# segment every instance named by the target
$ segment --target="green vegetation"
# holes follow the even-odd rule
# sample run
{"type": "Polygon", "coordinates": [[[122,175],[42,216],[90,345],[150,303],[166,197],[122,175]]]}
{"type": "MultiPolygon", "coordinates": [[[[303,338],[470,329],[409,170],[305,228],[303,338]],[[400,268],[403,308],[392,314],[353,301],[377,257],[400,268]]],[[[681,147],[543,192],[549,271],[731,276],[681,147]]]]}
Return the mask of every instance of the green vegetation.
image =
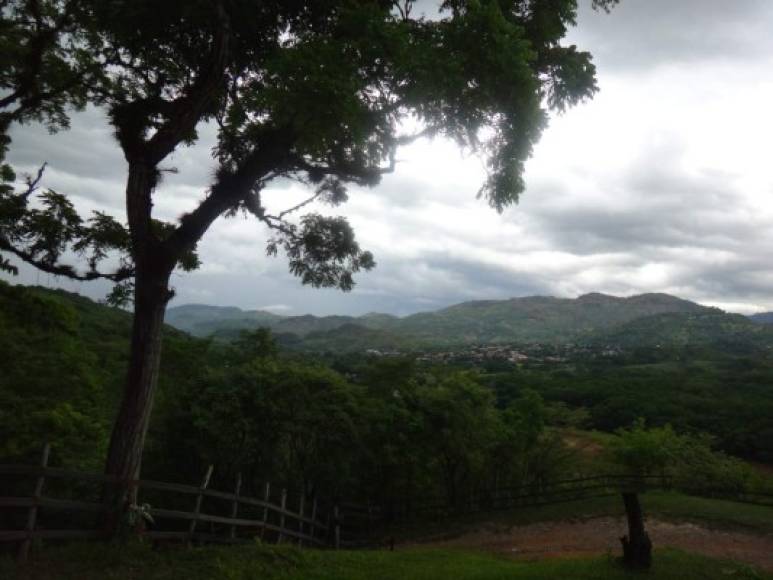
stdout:
{"type": "MultiPolygon", "coordinates": [[[[318,362],[278,354],[269,334],[258,331],[230,344],[202,341],[169,329],[165,339],[166,353],[144,460],[145,476],[183,482],[197,481],[208,464],[216,464],[213,486],[230,487],[237,472],[244,474],[244,493],[256,493],[265,479],[294,488],[314,489],[326,497],[343,493],[384,504],[419,492],[440,495],[453,504],[468,491],[491,485],[492,479],[513,485],[558,476],[566,462],[557,436],[545,427],[541,398],[528,391],[500,409],[491,390],[481,384],[475,372],[420,368],[406,359],[375,360],[347,376],[318,362]]],[[[0,305],[6,349],[0,397],[3,461],[34,461],[44,441],[53,441],[52,464],[96,469],[107,445],[108,429],[120,389],[120,369],[127,352],[129,315],[65,293],[2,284],[0,305]],[[29,381],[30,372],[39,374],[39,383],[29,381]]]]}
{"type": "MultiPolygon", "coordinates": [[[[166,327],[160,388],[144,461],[145,477],[190,483],[198,480],[208,463],[216,464],[213,488],[229,489],[238,470],[244,475],[243,493],[256,495],[265,478],[297,490],[300,485],[328,497],[337,494],[370,500],[389,508],[414,495],[435,496],[452,507],[468,494],[498,485],[532,484],[579,475],[622,470],[668,474],[680,489],[702,493],[733,493],[769,487],[771,482],[739,461],[712,449],[714,440],[689,428],[689,421],[714,420],[705,424],[721,443],[726,407],[742,401],[750,425],[735,424],[736,434],[769,420],[759,414],[771,401],[766,360],[745,366],[730,356],[700,363],[669,359],[665,350],[657,362],[643,362],[632,356],[623,360],[574,360],[551,367],[529,364],[500,373],[456,365],[434,365],[400,357],[340,357],[323,361],[279,349],[267,330],[247,333],[230,342],[197,339],[166,327]],[[673,426],[625,420],[636,410],[663,420],[680,416],[673,426]],[[718,376],[736,381],[731,391],[714,388],[718,376]],[[615,430],[589,431],[583,429],[603,422],[608,420],[615,430]]],[[[0,354],[5,372],[0,379],[1,461],[32,461],[44,440],[52,438],[54,464],[98,470],[120,388],[121,367],[127,354],[130,318],[126,313],[65,292],[0,284],[0,354]]],[[[489,556],[431,551],[310,553],[264,547],[160,553],[134,546],[122,551],[86,546],[47,550],[21,578],[44,578],[55,569],[57,578],[152,578],[156,577],[313,578],[439,578],[451,572],[458,578],[556,578],[573,571],[573,577],[624,578],[624,572],[607,559],[519,564],[489,556]]],[[[647,492],[642,499],[647,515],[773,534],[773,507],[688,496],[675,492],[647,492]]],[[[395,526],[388,532],[404,537],[421,537],[436,530],[455,534],[482,520],[512,524],[577,517],[622,516],[621,498],[616,496],[395,526]]],[[[713,578],[718,566],[704,559],[665,550],[656,554],[654,577],[713,578]]],[[[748,568],[723,563],[736,577],[754,577],[748,568]]]]}
{"type": "MultiPolygon", "coordinates": [[[[475,360],[475,356],[464,356],[464,351],[480,346],[500,345],[533,355],[573,359],[613,357],[617,362],[647,363],[687,360],[691,361],[737,359],[769,360],[773,351],[773,326],[755,323],[750,318],[728,313],[663,294],[652,294],[623,298],[593,294],[573,300],[539,297],[518,298],[509,300],[468,302],[434,312],[421,313],[401,318],[371,313],[360,317],[340,316],[280,316],[267,312],[198,305],[186,305],[169,309],[167,323],[200,337],[211,336],[219,340],[233,340],[242,331],[268,327],[285,348],[316,353],[358,353],[374,350],[390,353],[431,353],[446,350],[457,351],[453,358],[475,360]]],[[[508,367],[507,356],[499,354],[500,366],[508,367]]]]}
{"type": "Polygon", "coordinates": [[[713,451],[710,446],[710,436],[678,435],[669,424],[660,428],[647,429],[643,420],[639,419],[630,429],[620,429],[618,438],[612,442],[611,450],[616,463],[624,467],[627,472],[643,475],[655,475],[666,476],[680,489],[703,493],[712,493],[719,484],[719,491],[740,493],[747,488],[753,472],[749,466],[738,460],[713,451]]]}
{"type": "MultiPolygon", "coordinates": [[[[35,461],[45,439],[53,444],[53,456],[58,463],[100,471],[105,454],[110,425],[119,401],[128,351],[128,338],[131,326],[131,316],[122,310],[96,304],[91,300],[71,293],[10,285],[0,282],[0,386],[0,457],[5,461],[35,461]]],[[[195,375],[199,353],[206,348],[206,342],[194,339],[168,326],[163,337],[167,358],[160,379],[162,385],[180,384],[195,375]]]]}
{"type": "MultiPolygon", "coordinates": [[[[641,577],[641,573],[626,572],[614,558],[602,557],[546,560],[538,562],[519,562],[501,557],[471,552],[418,549],[396,551],[361,551],[353,552],[299,551],[293,548],[252,546],[224,548],[205,548],[188,551],[153,551],[142,545],[107,549],[103,546],[82,545],[47,550],[25,570],[14,572],[11,562],[0,562],[0,573],[5,568],[8,577],[18,580],[42,580],[55,577],[62,580],[118,580],[184,578],[191,580],[222,578],[237,580],[390,580],[398,578],[402,580],[525,580],[571,578],[579,580],[614,580],[641,577]]],[[[761,580],[773,577],[744,564],[707,558],[672,550],[660,550],[655,553],[653,568],[646,576],[655,580],[724,580],[728,578],[747,580],[761,580]]]]}
{"type": "Polygon", "coordinates": [[[299,346],[308,350],[353,351],[368,348],[384,348],[384,343],[393,348],[432,348],[487,343],[568,343],[584,340],[603,340],[607,331],[639,318],[669,313],[691,315],[710,314],[723,318],[722,312],[664,294],[646,294],[625,299],[599,294],[589,294],[573,300],[539,296],[506,300],[466,302],[433,312],[419,313],[403,318],[374,314],[359,317],[337,316],[318,317],[306,315],[302,316],[282,317],[265,312],[196,305],[188,305],[169,308],[167,323],[199,336],[214,334],[227,335],[246,329],[265,327],[277,334],[292,334],[303,341],[299,346]],[[364,334],[360,344],[345,341],[357,329],[364,334]]]}
{"type": "MultiPolygon", "coordinates": [[[[260,221],[271,234],[265,242],[267,255],[285,254],[290,272],[306,285],[352,290],[356,273],[375,267],[374,255],[361,248],[346,217],[310,211],[312,201],[338,206],[348,200],[347,186],[376,186],[395,166],[398,149],[421,138],[441,136],[480,156],[487,169],[477,195],[499,212],[516,203],[525,190],[524,169],[552,111],[564,111],[597,93],[596,70],[589,52],[561,43],[577,19],[578,0],[562,0],[525,6],[518,2],[441,2],[432,19],[415,14],[411,2],[294,1],[288,2],[190,0],[159,5],[156,0],[106,3],[102,0],[10,0],[2,2],[0,47],[7,48],[7,72],[0,79],[0,217],[0,271],[19,273],[6,254],[48,273],[79,280],[106,279],[116,284],[110,298],[114,304],[135,304],[124,393],[113,423],[104,471],[125,481],[139,470],[157,386],[165,309],[174,292],[169,283],[175,271],[192,271],[201,265],[196,247],[216,219],[243,214],[260,221]],[[68,192],[37,190],[45,167],[23,187],[13,188],[14,172],[3,162],[11,144],[10,125],[37,120],[55,129],[68,126],[69,106],[99,108],[127,164],[124,204],[108,203],[126,208],[126,223],[100,210],[81,216],[68,192]],[[205,196],[175,221],[160,220],[155,197],[168,160],[178,149],[200,145],[198,127],[217,120],[214,144],[205,144],[215,162],[205,196]],[[308,188],[308,199],[278,211],[268,205],[262,191],[277,179],[292,179],[308,188]],[[74,255],[82,259],[80,267],[69,262],[74,255]]],[[[592,0],[592,7],[608,9],[619,0],[592,0]]],[[[117,490],[112,503],[122,504],[128,490],[117,490]]]]}
{"type": "MultiPolygon", "coordinates": [[[[230,488],[237,471],[245,476],[244,492],[256,494],[266,478],[294,489],[301,487],[327,495],[344,494],[389,506],[415,495],[435,496],[453,506],[468,494],[499,486],[532,484],[575,476],[630,469],[670,475],[680,489],[702,492],[737,493],[764,487],[762,479],[740,462],[711,449],[715,444],[753,450],[752,440],[763,445],[772,395],[765,361],[743,368],[730,360],[699,364],[677,361],[648,364],[588,361],[569,362],[553,367],[528,366],[502,373],[448,365],[432,365],[401,357],[340,357],[326,362],[278,350],[267,331],[248,333],[229,343],[197,339],[167,327],[164,341],[165,355],[144,464],[146,477],[191,483],[198,480],[208,464],[215,464],[214,487],[230,488]],[[614,434],[615,429],[629,428],[640,415],[650,424],[614,434]],[[720,388],[718,378],[737,381],[734,389],[720,388]],[[607,429],[592,435],[577,429],[589,427],[607,429]],[[589,436],[596,452],[585,453],[589,436]],[[710,432],[714,440],[696,431],[710,432]]],[[[1,356],[5,372],[0,380],[0,456],[5,461],[34,461],[44,440],[52,440],[54,464],[98,470],[119,396],[131,319],[126,313],[68,293],[1,284],[0,289],[1,356]]]]}
{"type": "MultiPolygon", "coordinates": [[[[250,214],[270,231],[265,251],[286,254],[290,272],[304,284],[350,291],[357,273],[376,266],[344,217],[305,212],[314,201],[338,206],[347,200],[347,185],[374,186],[394,167],[398,148],[426,136],[447,138],[484,158],[487,174],[478,194],[500,213],[525,191],[524,167],[550,116],[594,95],[598,88],[591,55],[563,42],[577,16],[578,0],[535,2],[442,2],[432,19],[411,13],[412,2],[265,2],[49,0],[6,0],[0,11],[4,70],[0,86],[0,271],[17,275],[16,259],[57,277],[114,282],[111,305],[134,304],[132,313],[96,305],[65,293],[0,285],[0,461],[29,461],[45,440],[53,443],[52,465],[98,470],[101,463],[115,485],[101,485],[100,529],[115,533],[126,513],[147,514],[149,508],[132,505],[131,481],[138,473],[158,479],[195,482],[208,464],[217,465],[212,487],[224,489],[240,474],[241,494],[256,495],[265,479],[286,488],[332,500],[371,500],[390,521],[426,497],[447,513],[462,513],[469,497],[491,500],[493,492],[525,485],[537,495],[553,482],[604,464],[635,473],[669,475],[679,490],[740,496],[767,483],[728,452],[767,462],[773,458],[772,328],[662,294],[620,299],[593,293],[572,301],[541,297],[469,303],[401,319],[381,315],[315,318],[190,308],[180,313],[181,324],[207,338],[195,338],[163,325],[173,272],[198,268],[197,246],[216,219],[250,214]],[[81,217],[70,195],[41,188],[45,165],[22,185],[6,160],[15,125],[41,121],[53,130],[66,128],[70,109],[99,108],[127,164],[124,199],[126,224],[99,210],[81,217]],[[159,221],[157,188],[175,151],[199,143],[198,128],[217,120],[211,181],[195,206],[172,222],[159,221]],[[284,209],[267,207],[264,192],[278,178],[309,188],[309,198],[284,209]],[[509,352],[503,363],[477,351],[464,360],[447,354],[445,348],[527,344],[539,357],[509,352]],[[592,461],[568,443],[567,434],[584,426],[608,432],[592,461]],[[330,357],[328,353],[359,352],[370,347],[386,351],[433,350],[434,357],[330,357]]],[[[528,564],[477,554],[435,551],[304,553],[285,546],[156,551],[130,541],[127,545],[67,547],[49,550],[33,565],[17,572],[20,578],[384,578],[628,578],[610,558],[528,564]]],[[[767,530],[768,508],[739,508],[663,494],[654,510],[767,530]]],[[[663,551],[652,578],[764,577],[746,567],[663,551]]],[[[618,0],[592,0],[593,8],[610,8],[618,0]]],[[[24,519],[20,511],[3,515],[4,521],[24,519]]],[[[46,480],[46,494],[62,491],[46,480]]],[[[2,575],[17,574],[5,560],[2,575]]],[[[77,483],[65,491],[87,494],[77,483]]],[[[35,525],[50,529],[46,515],[35,525]]]]}
{"type": "Polygon", "coordinates": [[[499,400],[504,404],[525,389],[537,390],[549,405],[563,404],[567,410],[587,413],[579,426],[609,432],[630,426],[640,417],[653,427],[669,424],[679,433],[709,432],[715,439],[713,444],[728,453],[762,462],[773,462],[773,361],[763,356],[730,356],[720,351],[702,352],[697,358],[682,349],[662,349],[635,351],[616,358],[596,359],[580,357],[549,365],[523,365],[519,368],[487,373],[482,380],[496,392],[499,400]]]}

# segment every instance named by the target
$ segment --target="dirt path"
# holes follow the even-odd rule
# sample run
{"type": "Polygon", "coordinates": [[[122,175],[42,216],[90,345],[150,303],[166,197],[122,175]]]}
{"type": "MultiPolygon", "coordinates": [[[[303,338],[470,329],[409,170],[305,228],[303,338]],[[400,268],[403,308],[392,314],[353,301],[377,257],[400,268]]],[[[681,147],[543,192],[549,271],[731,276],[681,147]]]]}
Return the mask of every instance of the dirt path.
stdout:
{"type": "MultiPolygon", "coordinates": [[[[529,559],[610,553],[617,554],[621,551],[619,537],[626,533],[626,524],[624,519],[605,517],[583,520],[548,522],[521,526],[507,527],[497,524],[483,524],[474,530],[452,539],[433,540],[421,543],[441,547],[462,547],[497,552],[518,558],[529,559]]],[[[718,558],[728,558],[752,564],[766,570],[773,570],[773,535],[756,535],[744,532],[713,529],[690,523],[673,523],[649,518],[646,526],[655,547],[673,547],[718,558]]]]}

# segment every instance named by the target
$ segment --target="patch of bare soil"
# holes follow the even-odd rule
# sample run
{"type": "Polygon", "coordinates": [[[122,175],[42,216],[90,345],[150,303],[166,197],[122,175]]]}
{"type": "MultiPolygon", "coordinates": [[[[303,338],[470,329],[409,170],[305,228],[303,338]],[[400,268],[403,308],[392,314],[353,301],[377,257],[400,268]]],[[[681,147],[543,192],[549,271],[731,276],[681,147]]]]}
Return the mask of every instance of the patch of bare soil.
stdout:
{"type": "Polygon", "coordinates": [[[582,437],[575,434],[568,434],[563,436],[563,441],[567,447],[587,456],[599,456],[604,450],[603,446],[596,442],[586,437],[582,437]]]}
{"type": "MultiPolygon", "coordinates": [[[[460,547],[490,551],[521,559],[536,559],[610,553],[617,555],[621,553],[620,537],[627,533],[627,525],[623,518],[602,517],[590,519],[539,523],[521,526],[506,527],[498,524],[485,524],[460,536],[449,539],[438,539],[421,543],[441,547],[460,547]]],[[[714,529],[691,523],[674,523],[648,518],[646,527],[655,548],[672,547],[717,558],[727,558],[751,564],[767,570],[773,570],[773,535],[756,535],[744,532],[714,529]]]]}

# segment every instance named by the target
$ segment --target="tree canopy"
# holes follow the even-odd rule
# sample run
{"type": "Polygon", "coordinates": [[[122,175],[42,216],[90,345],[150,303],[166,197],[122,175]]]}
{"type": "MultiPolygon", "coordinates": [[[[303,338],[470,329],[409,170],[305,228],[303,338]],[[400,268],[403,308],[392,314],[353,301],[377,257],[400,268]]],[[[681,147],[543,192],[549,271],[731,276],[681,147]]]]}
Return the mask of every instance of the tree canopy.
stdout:
{"type": "MultiPolygon", "coordinates": [[[[125,218],[98,212],[88,217],[79,216],[67,194],[40,189],[42,171],[18,190],[7,184],[15,177],[5,166],[0,201],[0,249],[47,272],[83,280],[105,278],[118,283],[113,299],[134,298],[134,318],[126,387],[111,439],[106,472],[128,479],[138,471],[158,374],[164,310],[174,291],[168,286],[172,270],[197,268],[196,245],[218,217],[250,214],[269,228],[268,254],[286,253],[290,270],[306,284],[351,290],[356,272],[374,267],[374,256],[360,247],[346,218],[305,211],[314,200],[337,206],[347,200],[347,185],[376,186],[383,174],[394,170],[397,148],[421,137],[443,136],[484,157],[489,174],[477,193],[498,211],[517,201],[524,188],[523,167],[547,122],[549,109],[562,111],[597,92],[591,54],[561,43],[577,15],[577,0],[443,0],[432,17],[417,17],[413,0],[260,0],[7,0],[0,5],[3,56],[10,64],[0,76],[3,152],[9,147],[8,129],[12,123],[43,119],[55,128],[67,125],[67,107],[89,104],[105,109],[127,164],[125,218]],[[174,223],[160,221],[153,211],[165,160],[175,149],[196,144],[203,123],[217,124],[216,173],[197,206],[174,223]],[[264,197],[275,179],[295,180],[309,187],[309,199],[278,213],[269,213],[264,197]],[[85,269],[68,261],[69,252],[85,257],[85,269]],[[104,259],[117,254],[117,265],[104,259]]],[[[592,0],[593,6],[608,8],[615,0],[592,0]]],[[[11,271],[16,267],[3,258],[1,268],[11,271]]]]}
{"type": "MultiPolygon", "coordinates": [[[[147,190],[154,191],[160,177],[159,163],[178,146],[195,144],[201,122],[216,122],[219,127],[216,155],[220,166],[200,206],[173,225],[153,219],[147,194],[127,198],[128,228],[119,217],[97,213],[88,218],[78,216],[68,197],[48,190],[32,196],[40,181],[34,178],[21,192],[3,189],[0,248],[51,273],[87,279],[105,277],[119,282],[133,279],[139,246],[151,245],[165,254],[170,265],[190,269],[199,265],[191,251],[215,218],[240,212],[252,214],[274,232],[267,245],[268,253],[286,252],[291,271],[308,284],[351,289],[354,272],[374,266],[373,256],[359,248],[346,219],[311,213],[291,222],[290,215],[308,204],[270,215],[261,196],[270,180],[280,177],[301,181],[311,188],[310,198],[336,205],[346,200],[346,184],[375,185],[383,174],[394,169],[396,148],[420,136],[444,135],[485,157],[489,175],[477,193],[499,211],[516,200],[524,188],[523,166],[546,123],[548,109],[563,110],[597,91],[590,54],[560,43],[576,16],[577,1],[447,1],[439,3],[437,18],[416,18],[412,1],[332,2],[172,2],[71,0],[9,1],[2,12],[6,61],[0,87],[10,93],[1,101],[4,147],[8,147],[10,123],[44,119],[53,129],[67,126],[68,107],[81,107],[88,102],[107,108],[118,142],[131,166],[141,163],[149,167],[147,190]],[[123,256],[119,268],[104,272],[97,267],[112,249],[123,256]],[[87,269],[79,269],[63,260],[67,249],[87,255],[87,269]],[[406,121],[419,130],[405,133],[406,121]]],[[[593,1],[594,6],[608,7],[613,1],[593,1]]],[[[9,167],[5,166],[5,181],[13,180],[9,167]]]]}

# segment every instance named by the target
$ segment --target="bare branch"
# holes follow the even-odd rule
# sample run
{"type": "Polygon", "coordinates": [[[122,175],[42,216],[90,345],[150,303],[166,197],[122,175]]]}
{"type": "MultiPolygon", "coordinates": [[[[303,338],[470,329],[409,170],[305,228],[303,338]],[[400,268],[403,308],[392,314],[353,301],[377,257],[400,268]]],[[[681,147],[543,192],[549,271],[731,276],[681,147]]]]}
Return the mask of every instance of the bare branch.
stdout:
{"type": "Polygon", "coordinates": [[[278,214],[277,219],[281,220],[287,215],[295,212],[310,204],[323,195],[324,191],[319,191],[313,195],[305,200],[294,206],[282,211],[278,214]]]}
{"type": "Polygon", "coordinates": [[[39,184],[42,179],[44,172],[47,166],[47,162],[44,162],[38,170],[35,178],[34,179],[30,176],[27,176],[26,181],[27,187],[25,191],[18,194],[20,198],[26,201],[38,188],[39,184]]]}

